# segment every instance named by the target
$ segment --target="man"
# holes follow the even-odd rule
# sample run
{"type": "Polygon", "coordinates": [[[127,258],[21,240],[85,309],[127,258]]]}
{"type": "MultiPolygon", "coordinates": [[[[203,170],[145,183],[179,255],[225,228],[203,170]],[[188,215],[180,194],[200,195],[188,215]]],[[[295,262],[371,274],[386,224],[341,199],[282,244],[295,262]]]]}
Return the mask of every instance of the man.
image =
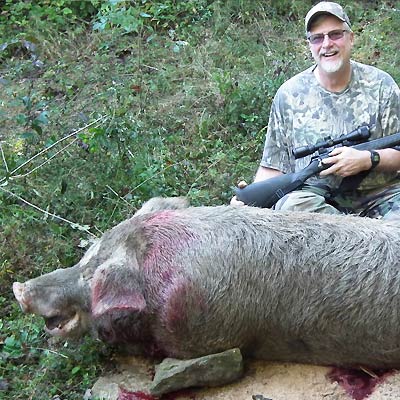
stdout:
{"type": "MultiPolygon", "coordinates": [[[[306,15],[305,22],[308,44],[316,65],[291,78],[279,88],[272,104],[263,156],[254,180],[256,182],[303,169],[310,161],[310,156],[294,160],[292,149],[309,144],[314,144],[327,136],[336,137],[350,132],[363,125],[370,125],[372,139],[400,132],[400,90],[390,75],[374,67],[365,65],[351,60],[354,37],[348,16],[339,4],[323,1],[314,6],[306,15]]],[[[293,191],[278,201],[274,207],[277,210],[298,210],[336,214],[343,212],[378,218],[400,218],[400,180],[397,172],[400,168],[400,150],[386,149],[374,151],[362,151],[347,147],[338,147],[333,150],[323,162],[332,165],[317,176],[310,178],[300,190],[293,191]],[[368,172],[360,184],[339,192],[338,189],[343,178],[356,175],[364,172],[368,172]]],[[[232,206],[243,204],[234,197],[231,201],[232,206]]]]}

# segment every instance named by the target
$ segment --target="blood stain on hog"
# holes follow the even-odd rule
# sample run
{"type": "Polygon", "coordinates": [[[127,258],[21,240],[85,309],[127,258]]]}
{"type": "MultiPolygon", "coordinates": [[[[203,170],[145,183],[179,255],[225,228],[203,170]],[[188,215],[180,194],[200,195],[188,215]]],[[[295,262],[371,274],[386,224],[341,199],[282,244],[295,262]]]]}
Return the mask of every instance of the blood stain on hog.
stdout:
{"type": "MultiPolygon", "coordinates": [[[[145,223],[145,228],[151,240],[151,244],[144,263],[144,269],[153,269],[160,260],[170,262],[178,254],[180,250],[186,246],[195,239],[194,235],[184,223],[180,223],[175,218],[174,212],[168,211],[164,211],[150,217],[145,223]]],[[[163,264],[163,273],[168,272],[168,268],[165,268],[165,264],[163,264]]],[[[169,270],[174,270],[172,264],[169,270]]]]}
{"type": "Polygon", "coordinates": [[[371,374],[361,369],[341,368],[333,368],[331,372],[326,376],[333,382],[337,382],[346,392],[350,396],[355,400],[364,400],[372,393],[377,385],[383,382],[387,377],[392,375],[396,372],[395,370],[379,369],[371,370],[371,374]]]}
{"type": "Polygon", "coordinates": [[[141,391],[130,392],[123,389],[119,388],[119,395],[118,400],[176,400],[183,396],[189,397],[191,400],[195,400],[195,396],[191,392],[187,390],[181,390],[165,394],[160,397],[155,397],[149,394],[145,393],[141,391]]]}
{"type": "Polygon", "coordinates": [[[198,314],[199,316],[206,312],[206,303],[204,298],[194,284],[185,278],[177,278],[172,282],[170,286],[165,292],[165,310],[163,314],[163,319],[166,326],[169,331],[179,331],[185,328],[189,317],[189,312],[191,315],[198,314]]]}
{"type": "Polygon", "coordinates": [[[126,390],[119,388],[119,393],[118,400],[155,400],[157,399],[153,396],[140,391],[133,392],[125,391],[126,390]]]}

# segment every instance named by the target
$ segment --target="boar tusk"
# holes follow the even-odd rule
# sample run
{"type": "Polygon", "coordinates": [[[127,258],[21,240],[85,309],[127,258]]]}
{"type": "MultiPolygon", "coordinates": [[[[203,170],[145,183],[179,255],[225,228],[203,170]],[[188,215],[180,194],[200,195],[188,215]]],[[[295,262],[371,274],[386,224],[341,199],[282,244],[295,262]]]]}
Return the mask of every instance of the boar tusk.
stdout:
{"type": "Polygon", "coordinates": [[[46,327],[45,326],[45,331],[49,334],[53,336],[66,336],[75,329],[76,329],[79,324],[80,320],[80,316],[77,312],[72,319],[68,320],[64,325],[63,323],[59,323],[55,328],[50,329],[46,327]]]}

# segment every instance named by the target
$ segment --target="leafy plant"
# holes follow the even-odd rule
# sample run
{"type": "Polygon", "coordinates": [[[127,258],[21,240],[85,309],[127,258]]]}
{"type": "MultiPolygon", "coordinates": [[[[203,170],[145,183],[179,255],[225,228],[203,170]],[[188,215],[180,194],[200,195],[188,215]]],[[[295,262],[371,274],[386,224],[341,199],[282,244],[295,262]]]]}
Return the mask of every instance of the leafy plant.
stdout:
{"type": "MultiPolygon", "coordinates": [[[[121,30],[125,33],[138,33],[144,30],[150,34],[160,30],[167,31],[171,33],[176,31],[178,35],[188,36],[195,28],[197,22],[205,21],[211,17],[212,13],[211,9],[212,1],[207,0],[178,2],[171,0],[158,1],[150,0],[144,0],[134,3],[124,0],[107,0],[109,1],[103,2],[97,15],[96,21],[93,26],[93,29],[102,31],[106,29],[117,28],[121,30]]],[[[151,40],[151,35],[147,40],[151,40]]]]}
{"type": "Polygon", "coordinates": [[[15,32],[23,32],[31,29],[32,25],[42,28],[47,24],[51,24],[61,29],[66,29],[69,23],[84,19],[90,18],[95,13],[100,2],[99,0],[58,0],[54,1],[50,0],[41,0],[33,2],[23,1],[4,0],[0,2],[2,11],[0,15],[0,32],[2,37],[8,37],[10,29],[15,32]]]}
{"type": "MultiPolygon", "coordinates": [[[[7,320],[0,319],[1,334],[0,339],[0,379],[7,384],[8,390],[11,398],[34,398],[40,400],[48,399],[55,395],[62,395],[64,391],[64,385],[68,385],[71,396],[77,395],[84,392],[98,371],[101,362],[101,358],[107,354],[101,345],[97,342],[86,340],[78,344],[71,344],[67,342],[51,345],[47,344],[43,331],[42,323],[31,317],[24,317],[23,319],[7,320]],[[75,350],[79,344],[80,351],[75,350]]],[[[17,315],[14,307],[11,311],[13,316],[17,315]]],[[[0,298],[0,303],[5,304],[5,298],[0,298]]],[[[3,394],[0,388],[0,396],[3,394]]]]}

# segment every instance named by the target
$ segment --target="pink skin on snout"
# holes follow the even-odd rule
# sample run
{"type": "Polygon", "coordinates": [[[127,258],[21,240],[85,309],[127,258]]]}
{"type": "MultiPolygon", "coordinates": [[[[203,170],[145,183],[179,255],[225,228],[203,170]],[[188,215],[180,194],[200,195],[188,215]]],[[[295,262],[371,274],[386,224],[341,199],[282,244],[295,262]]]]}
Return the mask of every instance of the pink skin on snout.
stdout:
{"type": "Polygon", "coordinates": [[[15,282],[13,284],[13,292],[16,299],[20,305],[21,308],[23,312],[27,312],[28,310],[28,305],[24,297],[24,291],[25,287],[23,283],[15,282]]]}

